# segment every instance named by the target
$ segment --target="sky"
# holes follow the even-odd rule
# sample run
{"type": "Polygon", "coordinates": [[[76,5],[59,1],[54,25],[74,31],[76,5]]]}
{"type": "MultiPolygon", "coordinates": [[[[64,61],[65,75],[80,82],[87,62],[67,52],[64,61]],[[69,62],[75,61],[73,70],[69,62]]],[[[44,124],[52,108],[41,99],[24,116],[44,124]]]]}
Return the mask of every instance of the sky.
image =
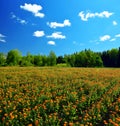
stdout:
{"type": "Polygon", "coordinates": [[[21,55],[26,55],[28,52],[32,54],[37,54],[48,55],[50,51],[54,51],[58,57],[59,55],[70,54],[81,51],[85,49],[91,49],[92,51],[99,52],[105,51],[114,48],[118,48],[120,45],[120,0],[94,0],[96,1],[88,0],[0,0],[0,52],[7,53],[13,49],[18,49],[23,54],[21,55]]]}

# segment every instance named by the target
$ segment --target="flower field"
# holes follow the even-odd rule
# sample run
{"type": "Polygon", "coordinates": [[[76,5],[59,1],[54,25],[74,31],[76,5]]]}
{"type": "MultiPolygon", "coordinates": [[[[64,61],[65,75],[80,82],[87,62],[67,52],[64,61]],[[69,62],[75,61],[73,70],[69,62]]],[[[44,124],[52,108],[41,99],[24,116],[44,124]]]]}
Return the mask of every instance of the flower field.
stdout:
{"type": "Polygon", "coordinates": [[[21,67],[1,67],[0,70],[0,126],[105,126],[103,125],[110,126],[120,126],[120,69],[108,68],[67,68],[45,67],[25,67],[27,68],[21,67]]]}

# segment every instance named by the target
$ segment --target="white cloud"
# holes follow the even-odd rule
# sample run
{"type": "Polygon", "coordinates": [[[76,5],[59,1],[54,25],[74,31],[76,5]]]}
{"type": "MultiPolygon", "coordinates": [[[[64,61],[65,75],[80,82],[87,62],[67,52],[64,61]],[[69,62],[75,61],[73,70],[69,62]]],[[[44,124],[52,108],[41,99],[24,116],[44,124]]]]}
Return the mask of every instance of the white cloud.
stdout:
{"type": "Polygon", "coordinates": [[[18,23],[23,24],[27,24],[27,21],[22,19],[18,17],[12,12],[11,13],[11,18],[16,20],[18,23]]]}
{"type": "Polygon", "coordinates": [[[63,23],[51,22],[49,23],[48,21],[47,24],[48,26],[52,28],[63,27],[67,26],[71,26],[71,24],[69,20],[67,18],[66,21],[65,19],[63,23]]]}
{"type": "Polygon", "coordinates": [[[116,38],[114,38],[110,40],[112,42],[116,40],[116,38]]]}
{"type": "Polygon", "coordinates": [[[100,13],[97,12],[93,13],[90,12],[84,13],[84,11],[80,11],[82,12],[79,12],[78,16],[82,17],[81,18],[81,20],[86,21],[88,21],[89,18],[93,18],[97,17],[102,18],[108,18],[112,15],[114,14],[112,12],[104,11],[100,13]]]}
{"type": "Polygon", "coordinates": [[[65,39],[67,37],[61,34],[63,33],[59,32],[55,32],[53,33],[51,34],[53,35],[47,36],[47,38],[60,39],[65,39]]]}
{"type": "Polygon", "coordinates": [[[28,23],[24,20],[20,20],[20,23],[22,24],[26,24],[28,23]]]}
{"type": "Polygon", "coordinates": [[[0,33],[0,38],[2,38],[7,37],[5,35],[1,34],[0,33]]]}
{"type": "Polygon", "coordinates": [[[109,35],[105,35],[100,37],[100,41],[105,41],[110,39],[112,37],[109,35]]]}
{"type": "Polygon", "coordinates": [[[0,38],[0,42],[6,42],[6,40],[2,38],[0,38]]]}
{"type": "Polygon", "coordinates": [[[16,16],[12,11],[11,14],[11,18],[16,18],[16,16]]]}
{"type": "Polygon", "coordinates": [[[73,44],[76,46],[84,46],[86,44],[79,42],[73,41],[73,44]]]}
{"type": "Polygon", "coordinates": [[[45,35],[44,31],[35,31],[33,34],[33,36],[38,37],[43,37],[45,35]]]}
{"type": "Polygon", "coordinates": [[[2,34],[0,34],[0,42],[6,42],[6,40],[4,39],[6,36],[2,34]]]}
{"type": "Polygon", "coordinates": [[[22,9],[33,13],[35,17],[38,17],[43,18],[45,16],[44,13],[38,12],[42,10],[42,6],[41,5],[33,4],[28,4],[26,3],[22,6],[21,4],[20,8],[22,9]]]}
{"type": "Polygon", "coordinates": [[[113,25],[116,26],[117,24],[117,22],[115,21],[113,21],[113,25]]]}
{"type": "Polygon", "coordinates": [[[48,44],[51,45],[55,45],[55,42],[53,41],[48,41],[48,44]]]}
{"type": "Polygon", "coordinates": [[[120,37],[120,34],[116,34],[118,35],[115,35],[115,37],[120,37]]]}

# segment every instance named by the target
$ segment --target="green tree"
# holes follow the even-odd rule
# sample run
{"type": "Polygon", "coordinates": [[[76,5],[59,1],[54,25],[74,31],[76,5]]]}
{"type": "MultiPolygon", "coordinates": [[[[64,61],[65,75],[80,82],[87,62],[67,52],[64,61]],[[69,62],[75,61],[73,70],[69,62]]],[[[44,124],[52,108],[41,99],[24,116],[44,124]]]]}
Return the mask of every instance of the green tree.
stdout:
{"type": "Polygon", "coordinates": [[[117,67],[118,65],[118,49],[111,49],[109,52],[110,62],[109,60],[110,64],[110,67],[117,67]]]}
{"type": "Polygon", "coordinates": [[[72,67],[76,66],[75,65],[75,54],[71,54],[73,55],[68,55],[67,57],[67,61],[68,67],[70,65],[72,67]]]}
{"type": "Polygon", "coordinates": [[[42,55],[42,66],[48,66],[48,57],[46,55],[42,55]]]}
{"type": "Polygon", "coordinates": [[[20,61],[22,57],[21,52],[19,50],[15,49],[13,50],[11,50],[8,52],[6,61],[7,65],[14,66],[19,65],[20,61]]]}
{"type": "Polygon", "coordinates": [[[4,66],[6,61],[6,58],[4,54],[2,53],[0,53],[0,66],[4,66]]]}
{"type": "Polygon", "coordinates": [[[43,65],[42,56],[41,55],[38,55],[34,56],[34,65],[37,66],[42,66],[43,65]]]}
{"type": "Polygon", "coordinates": [[[51,66],[55,66],[56,64],[56,58],[57,58],[55,53],[52,51],[51,50],[48,56],[48,65],[51,66]]]}
{"type": "Polygon", "coordinates": [[[26,56],[22,57],[22,59],[20,63],[20,66],[33,66],[34,64],[34,56],[32,55],[28,52],[26,56]]]}
{"type": "Polygon", "coordinates": [[[57,59],[57,64],[64,63],[65,63],[64,57],[62,56],[58,56],[57,59]]]}
{"type": "Polygon", "coordinates": [[[118,55],[118,62],[117,60],[118,64],[117,62],[119,68],[120,66],[120,48],[119,46],[118,55]]]}
{"type": "Polygon", "coordinates": [[[101,56],[99,54],[95,54],[95,62],[94,66],[97,67],[103,67],[103,62],[101,56]]]}

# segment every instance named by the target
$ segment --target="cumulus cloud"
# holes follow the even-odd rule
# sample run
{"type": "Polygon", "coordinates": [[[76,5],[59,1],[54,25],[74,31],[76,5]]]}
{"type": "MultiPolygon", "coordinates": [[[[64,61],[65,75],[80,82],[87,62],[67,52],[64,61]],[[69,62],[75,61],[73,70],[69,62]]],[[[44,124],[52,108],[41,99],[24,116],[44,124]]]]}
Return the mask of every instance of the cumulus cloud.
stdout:
{"type": "Polygon", "coordinates": [[[112,42],[116,40],[116,38],[112,38],[110,41],[112,42]]]}
{"type": "Polygon", "coordinates": [[[71,22],[67,19],[66,20],[65,19],[63,23],[51,22],[47,22],[47,25],[51,28],[63,27],[67,26],[71,26],[71,22]]]}
{"type": "Polygon", "coordinates": [[[115,21],[113,21],[113,25],[116,26],[117,24],[117,22],[115,21]]]}
{"type": "Polygon", "coordinates": [[[82,12],[79,12],[78,16],[82,19],[80,20],[87,21],[88,21],[89,18],[93,18],[97,17],[102,18],[108,18],[114,14],[111,12],[105,11],[98,13],[99,12],[92,13],[90,12],[84,13],[84,11],[80,11],[82,12]]]}
{"type": "Polygon", "coordinates": [[[42,10],[42,6],[41,5],[33,4],[29,4],[25,3],[25,4],[20,6],[21,9],[28,11],[32,13],[34,13],[32,14],[36,17],[43,18],[45,16],[44,13],[39,12],[42,10]]]}
{"type": "Polygon", "coordinates": [[[118,34],[114,36],[118,38],[119,36],[120,38],[120,34],[118,34]]]}
{"type": "Polygon", "coordinates": [[[105,35],[100,37],[100,41],[105,41],[110,39],[112,37],[109,35],[105,35]]]}
{"type": "Polygon", "coordinates": [[[35,31],[33,34],[33,36],[38,37],[43,37],[45,35],[44,31],[35,31]]]}
{"type": "Polygon", "coordinates": [[[117,34],[113,37],[115,38],[110,39],[111,43],[113,41],[116,41],[117,38],[120,38],[120,34],[117,34]]]}
{"type": "Polygon", "coordinates": [[[51,45],[55,45],[55,41],[48,41],[48,44],[51,45]]]}
{"type": "Polygon", "coordinates": [[[46,37],[48,38],[59,39],[65,39],[67,37],[63,35],[62,36],[62,32],[53,32],[55,33],[51,33],[53,34],[46,37]]]}
{"type": "Polygon", "coordinates": [[[6,42],[5,38],[6,36],[0,33],[0,42],[6,42]]]}
{"type": "Polygon", "coordinates": [[[11,18],[16,20],[18,23],[23,24],[27,24],[27,21],[22,19],[18,17],[12,12],[11,14],[11,18]]]}

